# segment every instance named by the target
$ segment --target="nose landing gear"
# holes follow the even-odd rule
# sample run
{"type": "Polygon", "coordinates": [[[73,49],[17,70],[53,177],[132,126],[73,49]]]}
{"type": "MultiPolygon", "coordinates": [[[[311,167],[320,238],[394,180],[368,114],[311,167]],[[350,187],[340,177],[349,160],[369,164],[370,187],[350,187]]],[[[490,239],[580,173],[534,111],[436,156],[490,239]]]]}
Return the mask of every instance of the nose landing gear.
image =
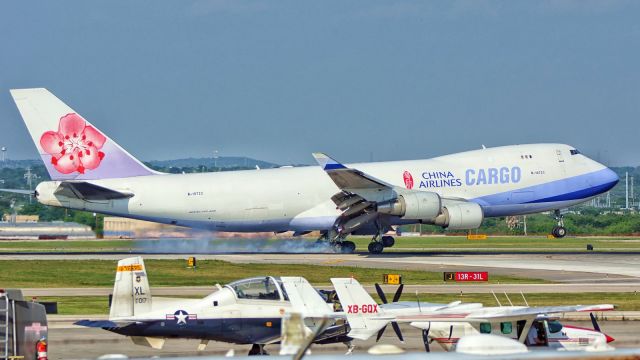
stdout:
{"type": "Polygon", "coordinates": [[[561,210],[555,210],[554,212],[554,216],[557,222],[557,226],[555,226],[552,230],[551,234],[556,238],[562,238],[566,236],[567,232],[566,228],[564,226],[563,216],[560,211],[561,210]]]}

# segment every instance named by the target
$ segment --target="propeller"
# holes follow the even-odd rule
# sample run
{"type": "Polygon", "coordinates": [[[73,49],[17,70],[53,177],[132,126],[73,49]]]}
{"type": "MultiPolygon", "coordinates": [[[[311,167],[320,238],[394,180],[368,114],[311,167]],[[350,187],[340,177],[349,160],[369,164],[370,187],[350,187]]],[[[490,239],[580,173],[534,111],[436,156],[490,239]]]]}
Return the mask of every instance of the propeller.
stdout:
{"type": "Polygon", "coordinates": [[[601,332],[601,330],[596,318],[592,312],[590,314],[591,321],[595,331],[600,332],[601,332]]]}
{"type": "MultiPolygon", "coordinates": [[[[384,304],[388,304],[388,301],[384,292],[378,283],[375,283],[375,288],[378,295],[384,304]]],[[[402,343],[404,340],[402,333],[398,324],[396,321],[392,321],[391,324],[394,331],[397,336],[402,343]]],[[[397,302],[401,297],[404,285],[402,283],[396,291],[393,298],[393,303],[397,302]]],[[[377,335],[376,342],[378,342],[386,329],[387,325],[384,325],[379,331],[377,335]]]]}
{"type": "Polygon", "coordinates": [[[427,329],[423,329],[422,332],[422,337],[425,348],[425,350],[428,354],[430,351],[430,344],[429,333],[431,325],[430,321],[427,329]]]}

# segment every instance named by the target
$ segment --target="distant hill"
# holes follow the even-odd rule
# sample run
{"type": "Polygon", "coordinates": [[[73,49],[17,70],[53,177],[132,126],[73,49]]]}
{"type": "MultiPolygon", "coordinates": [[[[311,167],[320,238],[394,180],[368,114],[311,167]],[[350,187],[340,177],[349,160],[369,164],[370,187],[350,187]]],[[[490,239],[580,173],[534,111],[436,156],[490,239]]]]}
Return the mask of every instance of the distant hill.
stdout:
{"type": "Polygon", "coordinates": [[[32,159],[20,160],[14,160],[8,159],[4,161],[0,161],[0,168],[24,168],[31,167],[39,165],[43,165],[41,160],[32,159]]]}
{"type": "Polygon", "coordinates": [[[257,165],[261,168],[272,168],[281,166],[277,164],[245,157],[223,157],[221,156],[216,159],[212,158],[189,158],[170,160],[153,160],[146,162],[154,166],[163,167],[178,167],[182,168],[187,167],[192,167],[205,166],[209,168],[217,167],[220,168],[253,168],[257,165]]]}

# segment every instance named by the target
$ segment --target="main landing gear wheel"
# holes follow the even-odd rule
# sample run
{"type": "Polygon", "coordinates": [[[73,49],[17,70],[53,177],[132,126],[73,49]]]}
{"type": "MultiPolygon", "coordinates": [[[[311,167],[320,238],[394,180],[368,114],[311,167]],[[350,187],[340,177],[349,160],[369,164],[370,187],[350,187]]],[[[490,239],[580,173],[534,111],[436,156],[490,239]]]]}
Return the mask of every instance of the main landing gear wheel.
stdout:
{"type": "Polygon", "coordinates": [[[556,238],[562,238],[566,236],[567,232],[566,228],[562,226],[555,226],[552,231],[552,235],[556,238]]]}
{"type": "Polygon", "coordinates": [[[355,252],[356,246],[354,242],[350,241],[343,241],[340,245],[340,251],[341,253],[350,254],[355,252]]]}
{"type": "Polygon", "coordinates": [[[384,247],[392,247],[395,243],[395,239],[391,236],[383,236],[381,239],[381,241],[384,247]]]}
{"type": "Polygon", "coordinates": [[[380,242],[376,241],[372,242],[371,242],[368,247],[369,252],[373,254],[378,254],[382,253],[384,249],[384,245],[380,242]]]}

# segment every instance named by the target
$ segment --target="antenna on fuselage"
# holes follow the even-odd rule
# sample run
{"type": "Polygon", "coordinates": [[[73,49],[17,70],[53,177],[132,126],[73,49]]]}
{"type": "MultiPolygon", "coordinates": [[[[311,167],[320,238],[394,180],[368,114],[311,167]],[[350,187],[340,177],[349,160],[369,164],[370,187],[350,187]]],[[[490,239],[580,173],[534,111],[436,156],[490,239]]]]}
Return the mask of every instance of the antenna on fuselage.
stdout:
{"type": "Polygon", "coordinates": [[[491,292],[493,296],[498,304],[499,307],[503,307],[502,306],[494,291],[492,289],[491,292]]]}
{"type": "Polygon", "coordinates": [[[486,147],[483,143],[481,146],[482,146],[482,149],[486,149],[486,147]]]}

